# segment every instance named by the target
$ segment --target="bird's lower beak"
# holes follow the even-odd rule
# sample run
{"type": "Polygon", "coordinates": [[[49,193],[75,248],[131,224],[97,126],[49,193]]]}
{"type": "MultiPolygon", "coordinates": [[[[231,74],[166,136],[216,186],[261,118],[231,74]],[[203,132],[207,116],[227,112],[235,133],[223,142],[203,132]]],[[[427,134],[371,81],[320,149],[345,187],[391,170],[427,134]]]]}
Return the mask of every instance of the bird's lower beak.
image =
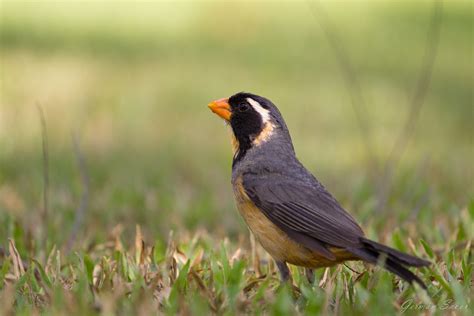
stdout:
{"type": "Polygon", "coordinates": [[[212,112],[216,114],[222,118],[227,121],[230,121],[231,113],[231,111],[230,106],[228,102],[228,98],[224,98],[212,102],[208,104],[208,106],[212,112]]]}

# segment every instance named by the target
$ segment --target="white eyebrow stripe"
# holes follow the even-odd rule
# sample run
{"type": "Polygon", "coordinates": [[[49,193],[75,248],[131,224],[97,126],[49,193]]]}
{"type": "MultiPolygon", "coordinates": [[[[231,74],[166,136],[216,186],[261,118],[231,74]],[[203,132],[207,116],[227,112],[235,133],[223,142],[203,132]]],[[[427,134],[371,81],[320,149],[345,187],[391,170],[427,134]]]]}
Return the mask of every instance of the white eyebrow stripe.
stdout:
{"type": "Polygon", "coordinates": [[[269,121],[270,119],[270,111],[264,108],[256,101],[249,97],[248,96],[247,100],[254,109],[261,115],[263,123],[265,123],[269,121]]]}

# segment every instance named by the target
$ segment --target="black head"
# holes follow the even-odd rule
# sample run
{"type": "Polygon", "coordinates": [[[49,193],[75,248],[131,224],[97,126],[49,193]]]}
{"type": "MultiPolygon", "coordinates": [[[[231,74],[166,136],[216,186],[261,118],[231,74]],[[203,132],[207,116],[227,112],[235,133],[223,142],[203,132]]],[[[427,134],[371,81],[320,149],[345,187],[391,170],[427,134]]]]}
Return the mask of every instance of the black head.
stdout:
{"type": "Polygon", "coordinates": [[[239,143],[240,151],[245,150],[251,147],[253,141],[262,131],[269,118],[269,107],[265,102],[261,102],[262,100],[257,101],[256,99],[261,99],[247,93],[239,93],[229,98],[229,103],[231,110],[230,124],[235,137],[239,143]]]}
{"type": "Polygon", "coordinates": [[[291,140],[285,123],[277,107],[269,100],[263,97],[249,93],[241,92],[232,96],[228,99],[222,99],[212,102],[209,106],[213,112],[225,119],[230,125],[237,142],[236,151],[234,159],[234,163],[243,157],[248,150],[253,147],[258,146],[272,139],[285,143],[288,143],[292,150],[291,140]]]}

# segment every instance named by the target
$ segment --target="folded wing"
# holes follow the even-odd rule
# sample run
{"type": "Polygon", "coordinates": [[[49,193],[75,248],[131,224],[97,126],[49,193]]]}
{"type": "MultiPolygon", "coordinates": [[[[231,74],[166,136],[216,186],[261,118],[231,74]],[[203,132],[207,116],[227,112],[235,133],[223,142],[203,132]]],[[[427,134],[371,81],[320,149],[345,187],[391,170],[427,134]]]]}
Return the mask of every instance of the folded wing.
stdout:
{"type": "Polygon", "coordinates": [[[291,237],[296,234],[304,236],[303,245],[310,247],[311,240],[315,240],[326,246],[345,248],[360,246],[360,237],[364,236],[363,231],[355,221],[323,187],[313,186],[306,183],[289,180],[272,181],[268,178],[264,181],[249,177],[243,181],[244,189],[249,197],[265,214],[271,221],[291,237]]]}

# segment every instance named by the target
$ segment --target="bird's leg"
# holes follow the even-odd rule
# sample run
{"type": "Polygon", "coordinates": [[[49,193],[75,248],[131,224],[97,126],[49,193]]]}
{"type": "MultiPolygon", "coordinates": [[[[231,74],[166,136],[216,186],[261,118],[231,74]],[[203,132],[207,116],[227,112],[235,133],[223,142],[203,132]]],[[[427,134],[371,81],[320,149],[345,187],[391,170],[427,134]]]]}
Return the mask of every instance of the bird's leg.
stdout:
{"type": "Polygon", "coordinates": [[[315,278],[314,274],[314,270],[310,268],[305,268],[305,274],[308,281],[311,285],[314,284],[315,278]]]}
{"type": "Polygon", "coordinates": [[[279,270],[280,274],[280,278],[282,282],[285,282],[290,281],[291,277],[289,269],[286,263],[287,262],[280,261],[276,261],[276,264],[279,270]]]}

